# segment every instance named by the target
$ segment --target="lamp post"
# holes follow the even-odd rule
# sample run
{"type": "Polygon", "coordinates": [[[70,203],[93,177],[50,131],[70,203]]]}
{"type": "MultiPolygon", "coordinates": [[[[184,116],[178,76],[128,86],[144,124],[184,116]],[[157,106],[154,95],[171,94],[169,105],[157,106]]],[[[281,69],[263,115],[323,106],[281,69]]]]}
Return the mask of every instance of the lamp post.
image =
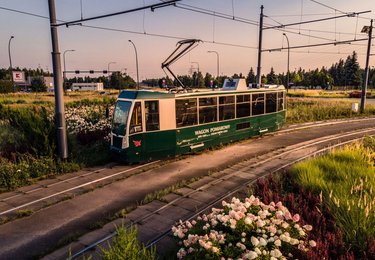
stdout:
{"type": "Polygon", "coordinates": [[[199,63],[197,62],[191,62],[192,64],[196,64],[197,66],[197,86],[199,89],[199,77],[198,79],[199,73],[199,63]]]}
{"type": "Polygon", "coordinates": [[[288,52],[287,67],[287,93],[289,88],[290,72],[289,67],[290,55],[290,51],[289,40],[286,34],[284,32],[283,34],[287,40],[288,48],[288,52]]]}
{"type": "Polygon", "coordinates": [[[139,88],[139,76],[138,63],[137,50],[135,45],[131,40],[127,40],[133,45],[135,52],[136,59],[136,63],[137,79],[137,91],[139,88]]]}
{"type": "Polygon", "coordinates": [[[371,19],[370,26],[364,26],[361,32],[363,33],[367,33],[368,35],[368,43],[366,60],[366,64],[362,89],[361,101],[360,112],[362,113],[364,112],[366,96],[367,84],[368,84],[369,64],[369,59],[371,55],[371,45],[372,35],[373,23],[373,19],[371,19]]]}
{"type": "Polygon", "coordinates": [[[64,90],[66,90],[66,69],[65,56],[66,52],[72,52],[76,51],[72,49],[70,50],[65,50],[63,53],[63,59],[64,69],[63,74],[64,90]]]}
{"type": "Polygon", "coordinates": [[[111,63],[112,64],[116,64],[116,62],[109,62],[107,66],[108,80],[108,87],[110,87],[110,77],[109,72],[111,63]]]}
{"type": "Polygon", "coordinates": [[[217,51],[208,51],[208,53],[215,53],[217,56],[217,79],[219,76],[219,55],[217,51]]]}
{"type": "Polygon", "coordinates": [[[14,92],[15,92],[15,87],[13,78],[12,65],[11,55],[10,46],[11,41],[14,37],[15,36],[11,36],[8,43],[8,52],[9,56],[10,68],[11,79],[14,92]]]}

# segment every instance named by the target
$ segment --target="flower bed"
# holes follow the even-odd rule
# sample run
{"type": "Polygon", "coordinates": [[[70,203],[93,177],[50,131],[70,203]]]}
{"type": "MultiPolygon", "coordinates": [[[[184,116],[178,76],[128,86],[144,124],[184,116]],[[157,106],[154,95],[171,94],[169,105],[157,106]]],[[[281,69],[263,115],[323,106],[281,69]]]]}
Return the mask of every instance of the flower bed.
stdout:
{"type": "Polygon", "coordinates": [[[230,203],[223,201],[223,209],[212,209],[211,213],[207,215],[203,215],[196,220],[184,222],[180,221],[179,225],[172,228],[173,235],[178,238],[181,246],[177,254],[178,259],[218,259],[222,258],[229,259],[254,259],[258,258],[271,259],[282,259],[286,257],[301,257],[312,247],[317,246],[314,240],[308,240],[307,233],[312,230],[312,226],[298,224],[300,217],[298,214],[292,215],[286,207],[280,202],[276,203],[272,202],[268,205],[261,202],[258,198],[252,196],[242,201],[234,197],[230,203]]]}

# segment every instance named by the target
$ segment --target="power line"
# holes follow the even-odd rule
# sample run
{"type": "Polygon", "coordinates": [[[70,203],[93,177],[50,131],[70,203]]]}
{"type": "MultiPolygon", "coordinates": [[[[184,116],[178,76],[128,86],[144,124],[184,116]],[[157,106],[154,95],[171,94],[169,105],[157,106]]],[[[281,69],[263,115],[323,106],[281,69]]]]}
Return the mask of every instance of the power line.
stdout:
{"type": "Polygon", "coordinates": [[[343,14],[349,14],[349,13],[341,11],[335,8],[329,6],[325,4],[319,2],[315,0],[310,0],[310,1],[322,6],[323,6],[329,9],[339,12],[343,14]]]}
{"type": "MultiPolygon", "coordinates": [[[[159,34],[142,32],[127,30],[112,28],[96,26],[93,26],[80,24],[79,26],[87,28],[97,29],[101,30],[117,32],[128,33],[133,34],[150,36],[164,38],[182,40],[186,39],[188,38],[177,36],[175,36],[163,34],[159,34]]],[[[202,40],[202,42],[226,46],[243,48],[252,49],[257,49],[257,47],[229,43],[221,42],[214,41],[202,40]]],[[[49,20],[49,17],[19,10],[2,7],[0,7],[0,9],[13,12],[27,15],[39,18],[41,18],[49,20]]],[[[57,20],[60,22],[66,23],[68,22],[61,20],[57,20]]]]}
{"type": "Polygon", "coordinates": [[[311,23],[325,21],[339,18],[348,17],[353,17],[353,16],[365,13],[368,13],[372,11],[361,11],[363,12],[352,13],[339,16],[330,17],[318,19],[305,21],[293,23],[286,24],[275,26],[267,27],[263,28],[263,30],[272,29],[297,25],[309,23],[311,23]]]}
{"type": "Polygon", "coordinates": [[[285,49],[294,49],[301,48],[312,47],[316,47],[330,45],[346,44],[350,44],[352,42],[362,41],[366,41],[368,40],[367,38],[363,38],[363,39],[350,40],[337,42],[326,43],[314,44],[307,45],[293,46],[288,48],[284,47],[281,48],[265,49],[261,51],[266,52],[279,51],[285,49]]]}

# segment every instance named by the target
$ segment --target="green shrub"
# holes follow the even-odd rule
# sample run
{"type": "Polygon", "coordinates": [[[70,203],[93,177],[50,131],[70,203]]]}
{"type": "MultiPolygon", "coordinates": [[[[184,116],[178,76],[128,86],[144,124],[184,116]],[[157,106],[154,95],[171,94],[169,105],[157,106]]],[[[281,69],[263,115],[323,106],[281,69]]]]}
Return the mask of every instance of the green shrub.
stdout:
{"type": "Polygon", "coordinates": [[[102,256],[104,260],[116,260],[120,259],[133,260],[151,260],[156,258],[156,251],[154,247],[149,250],[142,244],[138,241],[137,236],[137,231],[136,227],[132,227],[128,230],[123,226],[116,228],[116,235],[113,241],[113,245],[108,244],[109,249],[108,250],[101,248],[102,252],[102,256]]]}

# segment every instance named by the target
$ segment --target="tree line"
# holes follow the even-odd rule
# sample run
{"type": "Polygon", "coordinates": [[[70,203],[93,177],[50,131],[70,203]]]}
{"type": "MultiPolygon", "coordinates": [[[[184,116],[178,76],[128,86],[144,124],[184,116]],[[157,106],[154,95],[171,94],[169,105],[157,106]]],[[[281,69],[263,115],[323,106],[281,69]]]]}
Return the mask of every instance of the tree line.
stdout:
{"type": "MultiPolygon", "coordinates": [[[[300,67],[298,70],[291,71],[289,77],[289,87],[296,86],[303,86],[307,88],[315,88],[320,87],[325,89],[335,87],[361,88],[363,80],[364,70],[360,68],[358,61],[357,53],[354,52],[345,59],[341,59],[328,68],[324,67],[306,71],[300,67]]],[[[196,71],[190,75],[179,75],[178,78],[185,86],[195,88],[217,88],[222,86],[224,79],[229,77],[236,78],[245,78],[248,85],[256,82],[256,76],[253,68],[250,69],[246,76],[241,73],[237,74],[215,77],[209,73],[203,75],[201,71],[196,71]]],[[[114,72],[109,76],[89,77],[91,76],[68,78],[64,85],[65,88],[70,88],[72,83],[95,82],[102,82],[105,88],[123,89],[128,88],[136,88],[137,82],[126,73],[114,72]]],[[[31,85],[32,91],[45,91],[46,87],[43,83],[42,77],[47,76],[52,76],[52,74],[41,69],[25,69],[21,69],[25,72],[26,77],[30,76],[34,77],[31,85]]],[[[272,66],[270,72],[260,77],[263,84],[281,84],[287,87],[287,73],[282,73],[276,74],[272,66]]],[[[144,80],[140,82],[142,86],[159,87],[163,88],[178,85],[177,81],[168,77],[154,78],[144,80]]],[[[0,93],[9,92],[14,91],[11,82],[10,69],[0,69],[0,93]]],[[[375,69],[370,67],[369,74],[369,87],[375,88],[375,69]]],[[[13,70],[21,70],[20,67],[13,70]]]]}

